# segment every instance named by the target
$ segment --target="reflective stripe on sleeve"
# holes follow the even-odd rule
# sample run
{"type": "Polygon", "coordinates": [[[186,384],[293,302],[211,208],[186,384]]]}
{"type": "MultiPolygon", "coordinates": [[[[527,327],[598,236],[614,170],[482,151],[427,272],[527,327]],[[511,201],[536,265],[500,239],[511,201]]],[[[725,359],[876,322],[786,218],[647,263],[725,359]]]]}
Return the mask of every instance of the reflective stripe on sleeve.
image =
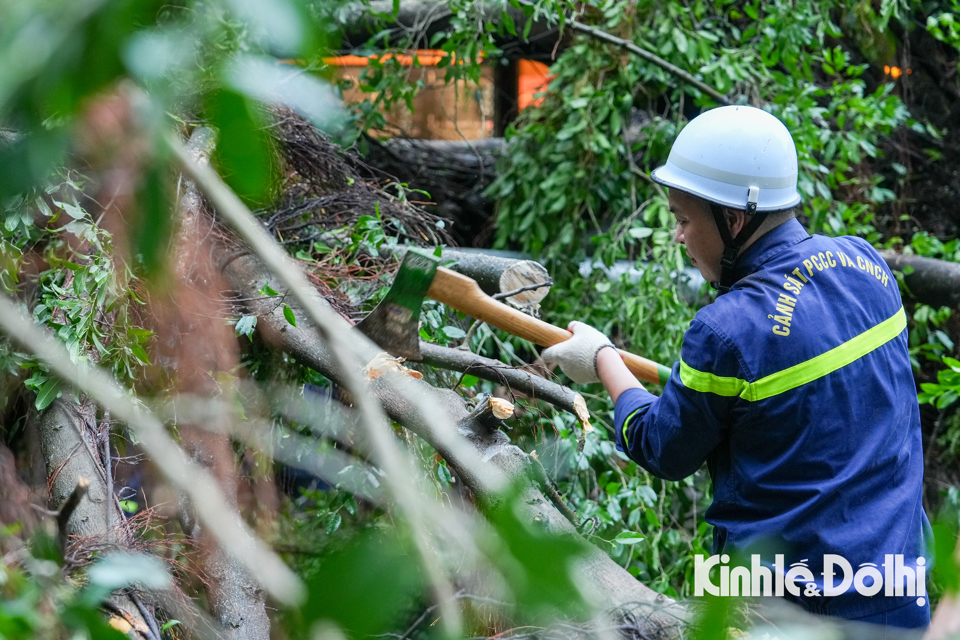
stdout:
{"type": "Polygon", "coordinates": [[[648,405],[636,410],[627,416],[623,423],[622,432],[622,438],[624,445],[624,450],[629,450],[629,445],[627,437],[627,429],[629,425],[631,420],[641,411],[648,407],[648,405]]]}
{"type": "Polygon", "coordinates": [[[838,346],[816,357],[765,377],[753,382],[731,377],[721,377],[694,369],[681,360],[679,373],[681,381],[685,386],[696,391],[713,393],[723,396],[738,396],[749,401],[757,401],[783,393],[823,377],[857,360],[898,336],[906,327],[905,313],[902,306],[893,316],[838,346]]]}

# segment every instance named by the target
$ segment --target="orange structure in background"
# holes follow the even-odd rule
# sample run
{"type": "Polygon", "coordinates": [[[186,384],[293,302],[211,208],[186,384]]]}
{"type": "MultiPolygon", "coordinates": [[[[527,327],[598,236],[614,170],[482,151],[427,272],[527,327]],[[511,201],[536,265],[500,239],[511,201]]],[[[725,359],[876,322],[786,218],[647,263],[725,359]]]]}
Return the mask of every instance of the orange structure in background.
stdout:
{"type": "Polygon", "coordinates": [[[371,56],[367,57],[348,55],[324,58],[323,63],[333,66],[367,66],[370,59],[377,58],[383,60],[396,59],[404,66],[413,66],[415,56],[420,66],[436,66],[443,57],[452,56],[451,60],[456,61],[455,55],[441,50],[423,49],[407,54],[393,54],[389,53],[382,56],[371,56]]]}
{"type": "Polygon", "coordinates": [[[543,97],[535,98],[535,94],[545,92],[553,77],[549,73],[549,67],[543,63],[523,59],[518,61],[518,110],[521,111],[531,105],[538,106],[542,101],[543,97]]]}
{"type": "MultiPolygon", "coordinates": [[[[385,114],[389,127],[379,135],[393,135],[397,133],[417,138],[447,140],[477,139],[488,137],[494,133],[494,73],[491,64],[483,64],[480,83],[465,90],[462,84],[458,89],[444,83],[445,70],[436,66],[444,60],[455,61],[453,54],[437,49],[422,49],[405,53],[387,54],[383,56],[365,56],[347,55],[324,58],[324,63],[337,69],[336,76],[353,84],[343,92],[345,100],[358,102],[370,97],[357,87],[362,70],[369,66],[371,59],[393,59],[400,63],[410,81],[422,81],[425,86],[415,96],[413,114],[401,105],[385,114]]],[[[541,102],[542,98],[534,98],[535,94],[544,92],[552,78],[545,64],[529,60],[518,60],[516,70],[517,111],[541,102]]],[[[513,88],[503,87],[509,95],[513,93],[513,88]]]]}

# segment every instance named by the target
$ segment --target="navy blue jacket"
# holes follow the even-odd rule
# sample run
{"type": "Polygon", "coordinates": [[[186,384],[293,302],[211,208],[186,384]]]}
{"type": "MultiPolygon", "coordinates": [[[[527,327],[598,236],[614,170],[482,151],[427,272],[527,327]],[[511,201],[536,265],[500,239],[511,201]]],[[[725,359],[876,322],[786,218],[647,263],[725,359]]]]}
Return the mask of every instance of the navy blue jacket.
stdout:
{"type": "MultiPolygon", "coordinates": [[[[714,501],[704,516],[714,527],[714,553],[740,551],[749,554],[764,544],[786,554],[786,564],[806,559],[821,588],[824,554],[840,554],[856,569],[869,561],[883,568],[885,554],[903,554],[906,566],[916,566],[928,525],[922,506],[923,455],[916,389],[908,354],[906,321],[896,281],[874,247],[860,238],[809,236],[797,220],[789,220],[757,240],[737,261],[736,282],[729,292],[698,312],[684,338],[681,355],[660,398],[640,389],[627,390],[615,403],[616,446],[652,474],[672,481],[693,474],[706,460],[714,485],[714,501]]],[[[864,596],[852,592],[831,598],[800,598],[809,610],[852,618],[915,602],[917,597],[864,596]]]]}

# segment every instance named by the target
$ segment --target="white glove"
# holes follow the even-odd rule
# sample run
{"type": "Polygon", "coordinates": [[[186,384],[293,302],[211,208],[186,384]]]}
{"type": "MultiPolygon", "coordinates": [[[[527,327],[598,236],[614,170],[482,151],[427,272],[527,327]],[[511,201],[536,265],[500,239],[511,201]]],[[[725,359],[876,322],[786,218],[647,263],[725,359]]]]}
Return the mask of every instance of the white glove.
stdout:
{"type": "Polygon", "coordinates": [[[575,383],[582,384],[600,381],[597,366],[597,355],[601,349],[614,346],[610,339],[592,326],[579,322],[571,322],[568,328],[574,334],[571,338],[546,349],[542,353],[542,359],[549,364],[558,364],[563,372],[575,383]]]}

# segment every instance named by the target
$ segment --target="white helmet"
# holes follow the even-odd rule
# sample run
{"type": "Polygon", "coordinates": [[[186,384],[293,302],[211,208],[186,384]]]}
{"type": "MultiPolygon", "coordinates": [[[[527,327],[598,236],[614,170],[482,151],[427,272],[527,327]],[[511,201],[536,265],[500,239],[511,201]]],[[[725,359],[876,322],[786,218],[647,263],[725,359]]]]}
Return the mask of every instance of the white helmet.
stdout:
{"type": "Polygon", "coordinates": [[[760,109],[748,106],[724,106],[707,111],[690,121],[677,137],[665,165],[653,170],[652,177],[656,182],[691,194],[718,205],[744,210],[751,200],[756,203],[756,211],[767,212],[789,209],[801,202],[797,187],[798,166],[796,149],[789,131],[776,117],[760,109]],[[750,194],[752,186],[758,191],[750,194]]]}
{"type": "Polygon", "coordinates": [[[725,106],[708,111],[695,118],[681,131],[673,145],[666,164],[654,170],[651,177],[657,182],[701,198],[708,202],[724,245],[719,282],[713,284],[722,293],[728,292],[734,281],[734,268],[741,248],[760,226],[769,212],[788,209],[801,202],[797,187],[798,166],[796,149],[789,131],[776,117],[760,109],[747,106],[725,106]],[[745,210],[751,218],[734,239],[722,211],[723,207],[745,210]]]}

